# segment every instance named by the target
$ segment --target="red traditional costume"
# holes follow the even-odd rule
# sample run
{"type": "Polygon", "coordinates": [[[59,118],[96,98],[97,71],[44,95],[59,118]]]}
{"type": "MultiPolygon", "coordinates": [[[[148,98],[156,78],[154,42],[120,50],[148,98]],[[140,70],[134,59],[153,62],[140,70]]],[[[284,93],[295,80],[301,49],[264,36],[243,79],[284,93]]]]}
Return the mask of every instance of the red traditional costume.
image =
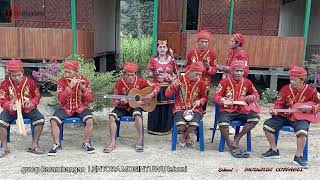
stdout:
{"type": "MultiPolygon", "coordinates": [[[[292,108],[295,103],[301,103],[312,102],[316,105],[313,108],[311,113],[315,113],[315,114],[320,112],[320,93],[316,91],[318,90],[316,88],[311,85],[305,84],[304,85],[300,90],[293,89],[291,85],[290,84],[283,87],[282,87],[279,93],[279,95],[274,105],[274,109],[285,109],[292,108]]],[[[289,73],[290,77],[302,78],[306,78],[307,76],[307,72],[304,68],[296,66],[292,66],[289,73]]],[[[292,113],[279,113],[282,115],[290,119],[291,120],[296,120],[292,113]]]]}
{"type": "MultiPolygon", "coordinates": [[[[69,78],[61,77],[61,78],[57,80],[57,96],[60,103],[60,107],[64,109],[69,116],[72,116],[76,111],[76,113],[80,113],[87,108],[89,108],[89,103],[93,98],[93,94],[91,90],[89,81],[84,77],[80,76],[79,76],[75,78],[79,81],[74,87],[70,88],[69,83],[70,85],[71,79],[69,78]],[[84,81],[87,89],[88,90],[84,91],[80,90],[80,81],[84,81]]],[[[78,71],[78,61],[68,60],[64,62],[64,68],[66,69],[70,69],[76,71],[78,71]]]]}
{"type": "MultiPolygon", "coordinates": [[[[176,100],[175,100],[173,112],[175,113],[178,112],[183,112],[186,110],[190,110],[193,108],[192,105],[195,101],[200,100],[202,105],[207,101],[207,93],[206,84],[201,78],[195,81],[190,81],[188,77],[188,72],[184,75],[182,75],[178,77],[178,78],[182,85],[180,86],[176,86],[170,85],[166,90],[165,94],[167,97],[171,97],[174,93],[176,96],[176,100]]],[[[194,63],[190,66],[189,71],[195,71],[202,72],[205,70],[202,64],[202,62],[196,62],[198,63],[194,63]]],[[[200,107],[195,107],[194,112],[198,112],[203,115],[203,110],[202,106],[198,106],[200,107]]]]}
{"type": "MultiPolygon", "coordinates": [[[[0,85],[0,104],[3,109],[0,115],[0,125],[6,128],[9,126],[9,122],[17,117],[17,111],[14,109],[12,109],[12,105],[14,105],[17,100],[21,101],[21,105],[22,115],[30,118],[33,126],[42,125],[44,124],[44,118],[42,114],[37,110],[37,105],[39,104],[41,96],[37,84],[33,80],[23,75],[22,74],[21,81],[18,85],[10,76],[3,81],[0,85]],[[31,102],[29,103],[28,107],[26,102],[31,102]]],[[[9,73],[18,72],[24,73],[23,72],[22,62],[19,60],[10,60],[6,62],[7,70],[9,73]]]]}
{"type": "MultiPolygon", "coordinates": [[[[153,93],[155,96],[159,92],[160,88],[159,84],[150,82],[145,79],[137,76],[132,84],[130,84],[123,78],[119,80],[116,81],[114,89],[114,94],[119,95],[128,95],[129,91],[133,88],[142,89],[148,86],[152,86],[154,88],[153,93]]],[[[124,72],[129,73],[136,73],[138,68],[139,67],[135,64],[130,62],[126,62],[124,66],[124,72]]],[[[121,108],[127,110],[127,111],[131,111],[133,109],[128,105],[130,104],[122,104],[120,103],[120,99],[113,99],[113,103],[117,108],[121,108]]]]}
{"type": "MultiPolygon", "coordinates": [[[[171,54],[166,54],[165,57],[166,58],[163,62],[160,58],[160,56],[150,58],[148,68],[151,73],[152,71],[153,78],[153,82],[160,83],[160,90],[157,96],[157,105],[154,111],[148,113],[148,133],[158,135],[165,135],[171,133],[172,126],[173,112],[172,113],[173,107],[174,102],[173,97],[165,97],[165,91],[169,85],[170,81],[168,76],[172,76],[177,74],[178,66],[174,58],[171,54]]],[[[161,44],[163,46],[167,46],[167,41],[158,40],[158,48],[161,44]]]]}
{"type": "MultiPolygon", "coordinates": [[[[226,64],[226,66],[230,67],[232,63],[232,62],[237,61],[242,61],[244,62],[246,67],[245,68],[245,72],[244,76],[247,77],[249,72],[249,68],[248,64],[249,58],[248,54],[245,50],[241,49],[232,49],[229,51],[228,58],[226,64]]],[[[240,42],[243,46],[245,42],[244,37],[243,35],[239,33],[236,33],[232,35],[232,36],[234,40],[240,42]]]]}
{"type": "MultiPolygon", "coordinates": [[[[187,61],[184,67],[185,67],[185,71],[186,73],[189,69],[189,66],[194,63],[199,61],[202,62],[205,60],[206,61],[209,63],[210,67],[206,69],[203,73],[202,77],[207,86],[207,90],[210,90],[211,82],[211,76],[215,74],[217,72],[216,63],[216,56],[214,51],[209,49],[204,51],[201,50],[197,48],[192,50],[187,53],[187,61]]],[[[196,34],[197,41],[199,41],[201,39],[205,39],[209,41],[211,40],[211,33],[205,30],[203,30],[196,34]]]]}
{"type": "MultiPolygon", "coordinates": [[[[21,100],[22,104],[22,109],[25,113],[29,113],[31,111],[36,108],[39,103],[41,97],[40,94],[37,84],[31,79],[25,76],[23,76],[20,84],[15,84],[10,77],[7,78],[1,83],[0,88],[0,103],[2,108],[7,111],[11,114],[16,114],[16,111],[12,111],[11,106],[11,104],[15,102],[17,100],[21,100]],[[32,104],[32,106],[28,108],[24,108],[24,101],[27,101],[25,100],[30,100],[32,104]]],[[[18,71],[22,71],[22,62],[19,60],[9,60],[11,61],[7,61],[6,65],[9,72],[18,71]]]]}
{"type": "MultiPolygon", "coordinates": [[[[252,82],[248,79],[244,77],[242,77],[240,81],[238,81],[234,80],[232,76],[227,76],[221,80],[218,86],[216,91],[213,96],[213,102],[223,106],[221,106],[220,112],[236,112],[244,114],[246,114],[251,113],[245,109],[242,105],[222,105],[222,100],[222,98],[229,99],[233,101],[238,101],[242,100],[244,96],[253,95],[254,97],[254,103],[258,106],[257,102],[255,102],[259,99],[259,95],[257,91],[252,82]]],[[[235,68],[239,67],[244,69],[245,68],[245,64],[241,61],[236,61],[231,64],[230,71],[231,71],[235,68]]]]}

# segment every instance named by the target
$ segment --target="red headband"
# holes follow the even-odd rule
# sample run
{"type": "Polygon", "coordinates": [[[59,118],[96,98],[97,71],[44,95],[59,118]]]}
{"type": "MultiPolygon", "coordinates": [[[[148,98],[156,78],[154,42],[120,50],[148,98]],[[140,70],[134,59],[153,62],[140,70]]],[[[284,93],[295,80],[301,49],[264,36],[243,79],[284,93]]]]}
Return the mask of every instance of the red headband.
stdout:
{"type": "Polygon", "coordinates": [[[289,76],[291,77],[302,78],[306,78],[307,76],[307,72],[303,67],[295,66],[297,65],[292,65],[290,68],[289,72],[289,76]]]}
{"type": "Polygon", "coordinates": [[[244,45],[245,41],[245,39],[243,35],[239,33],[236,33],[232,35],[233,39],[239,42],[243,45],[244,45]]]}
{"type": "Polygon", "coordinates": [[[64,63],[64,67],[65,69],[69,69],[74,71],[78,71],[78,65],[79,67],[78,61],[70,60],[66,60],[64,63]]]}
{"type": "Polygon", "coordinates": [[[138,66],[134,63],[130,62],[126,62],[124,65],[123,70],[124,72],[129,73],[136,73],[138,69],[138,66]]]}
{"type": "Polygon", "coordinates": [[[199,39],[203,39],[210,40],[211,38],[211,33],[209,31],[205,30],[202,30],[196,34],[197,41],[201,40],[199,39]]]}
{"type": "Polygon", "coordinates": [[[6,61],[6,65],[8,72],[18,71],[22,71],[23,69],[22,65],[22,61],[20,60],[13,59],[11,60],[6,61]]]}

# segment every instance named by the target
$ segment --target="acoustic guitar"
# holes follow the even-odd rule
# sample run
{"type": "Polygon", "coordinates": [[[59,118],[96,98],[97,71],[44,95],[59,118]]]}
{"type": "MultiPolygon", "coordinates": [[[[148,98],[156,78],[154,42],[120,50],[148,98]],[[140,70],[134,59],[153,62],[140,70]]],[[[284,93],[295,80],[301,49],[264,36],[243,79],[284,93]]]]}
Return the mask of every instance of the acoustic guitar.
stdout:
{"type": "Polygon", "coordinates": [[[310,102],[300,103],[295,103],[291,109],[275,109],[273,110],[279,113],[283,112],[286,113],[293,113],[293,117],[297,120],[306,120],[312,123],[320,123],[320,115],[319,111],[318,113],[315,112],[311,113],[311,111],[315,104],[313,102],[309,101],[310,102]],[[307,108],[309,107],[310,108],[310,112],[302,112],[301,109],[302,107],[307,108]]]}
{"type": "Polygon", "coordinates": [[[130,107],[133,108],[140,108],[147,112],[151,112],[155,109],[157,101],[157,96],[155,96],[151,99],[149,103],[147,103],[144,101],[144,97],[153,91],[153,87],[149,86],[140,90],[136,88],[132,88],[129,92],[128,95],[103,95],[102,98],[119,99],[127,99],[130,107]]]}

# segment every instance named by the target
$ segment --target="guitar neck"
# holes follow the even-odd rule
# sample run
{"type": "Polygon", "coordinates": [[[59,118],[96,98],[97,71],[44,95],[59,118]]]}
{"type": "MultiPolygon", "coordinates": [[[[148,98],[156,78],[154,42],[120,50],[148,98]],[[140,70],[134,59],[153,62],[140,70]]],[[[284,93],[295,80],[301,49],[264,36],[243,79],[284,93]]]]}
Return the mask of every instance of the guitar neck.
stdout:
{"type": "Polygon", "coordinates": [[[297,109],[275,109],[276,112],[281,113],[281,112],[286,113],[297,112],[301,112],[297,109]]]}
{"type": "Polygon", "coordinates": [[[103,98],[107,99],[105,98],[114,99],[124,99],[135,100],[136,97],[135,96],[121,95],[104,95],[103,98]]]}

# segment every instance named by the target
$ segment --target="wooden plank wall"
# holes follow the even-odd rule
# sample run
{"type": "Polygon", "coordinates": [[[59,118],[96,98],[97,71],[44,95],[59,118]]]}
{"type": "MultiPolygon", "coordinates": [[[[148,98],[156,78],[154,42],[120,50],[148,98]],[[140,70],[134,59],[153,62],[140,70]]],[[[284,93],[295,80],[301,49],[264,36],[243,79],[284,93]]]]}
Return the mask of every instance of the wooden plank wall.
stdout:
{"type": "MultiPolygon", "coordinates": [[[[303,37],[287,37],[265,36],[261,36],[245,35],[245,44],[243,48],[248,51],[249,57],[249,65],[252,67],[288,67],[293,64],[298,65],[302,65],[303,55],[304,41],[303,37]]],[[[229,50],[229,41],[231,37],[228,35],[214,34],[212,40],[210,44],[210,48],[213,48],[217,55],[217,59],[219,64],[225,64],[229,50]]],[[[187,34],[187,51],[195,48],[196,40],[194,34],[189,33],[191,34],[187,34]]]]}
{"type": "MultiPolygon", "coordinates": [[[[70,55],[72,50],[72,29],[39,28],[1,27],[0,28],[0,57],[5,58],[35,59],[50,59],[54,58],[59,59],[63,59],[70,55]]],[[[94,52],[94,36],[93,32],[89,31],[77,31],[77,50],[78,54],[82,54],[86,57],[93,57],[94,52]]]]}

